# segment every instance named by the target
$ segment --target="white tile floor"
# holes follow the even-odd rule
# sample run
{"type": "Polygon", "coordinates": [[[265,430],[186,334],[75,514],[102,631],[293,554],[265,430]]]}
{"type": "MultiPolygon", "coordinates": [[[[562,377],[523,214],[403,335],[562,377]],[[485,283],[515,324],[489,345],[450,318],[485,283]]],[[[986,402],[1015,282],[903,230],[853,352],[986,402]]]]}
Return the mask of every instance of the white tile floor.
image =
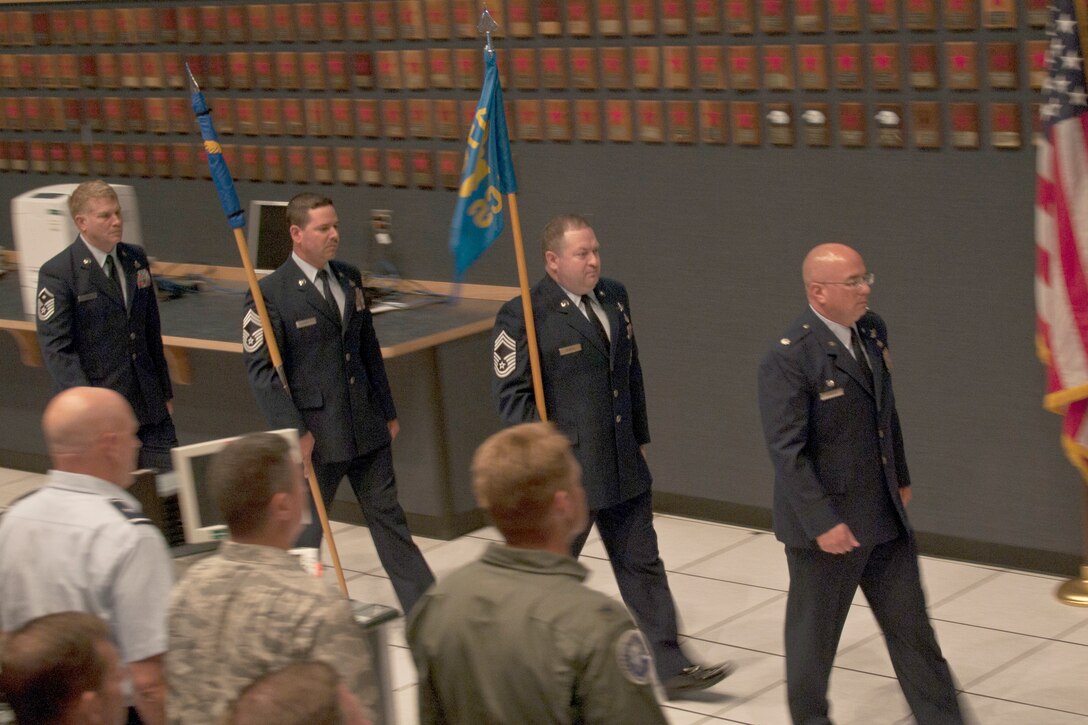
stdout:
{"type": "MultiPolygon", "coordinates": [[[[932,617],[942,648],[964,693],[960,701],[976,723],[983,725],[1088,725],[1088,608],[1065,607],[1053,594],[1060,578],[941,559],[923,558],[922,567],[932,617]]],[[[740,670],[697,700],[667,702],[665,712],[673,725],[722,722],[776,725],[789,723],[785,702],[781,632],[788,576],[781,547],[767,532],[662,515],[655,517],[661,549],[677,604],[687,647],[702,661],[736,660],[740,670]]],[[[892,673],[883,640],[860,593],[845,628],[831,683],[832,716],[839,725],[891,725],[913,721],[892,673]]],[[[334,534],[352,598],[396,607],[395,597],[364,528],[334,523],[334,534]]],[[[415,671],[403,636],[403,620],[390,624],[390,658],[398,725],[411,725],[417,721],[415,671]]],[[[489,540],[500,540],[495,529],[485,528],[452,541],[416,538],[426,558],[438,577],[477,557],[489,540]]],[[[591,537],[581,560],[593,572],[587,584],[618,599],[616,586],[598,539],[591,537]]],[[[41,476],[0,468],[0,506],[40,484],[41,476]]]]}

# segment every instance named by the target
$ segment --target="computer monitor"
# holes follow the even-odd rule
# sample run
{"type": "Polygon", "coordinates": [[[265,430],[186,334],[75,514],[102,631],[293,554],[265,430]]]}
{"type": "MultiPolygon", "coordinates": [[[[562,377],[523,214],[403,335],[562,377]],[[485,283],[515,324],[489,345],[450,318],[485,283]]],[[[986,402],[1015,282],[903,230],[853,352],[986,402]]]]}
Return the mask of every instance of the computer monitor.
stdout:
{"type": "MultiPolygon", "coordinates": [[[[186,543],[200,543],[227,537],[226,523],[215,502],[208,476],[212,457],[237,438],[236,436],[174,448],[171,453],[178,490],[178,500],[186,543]]],[[[301,461],[297,430],[292,428],[270,431],[287,439],[295,460],[301,461]]]]}
{"type": "Polygon", "coordinates": [[[247,241],[249,252],[255,268],[258,272],[271,272],[286,261],[292,250],[292,242],[286,217],[286,207],[288,202],[280,201],[254,200],[250,204],[247,233],[247,241]]]}

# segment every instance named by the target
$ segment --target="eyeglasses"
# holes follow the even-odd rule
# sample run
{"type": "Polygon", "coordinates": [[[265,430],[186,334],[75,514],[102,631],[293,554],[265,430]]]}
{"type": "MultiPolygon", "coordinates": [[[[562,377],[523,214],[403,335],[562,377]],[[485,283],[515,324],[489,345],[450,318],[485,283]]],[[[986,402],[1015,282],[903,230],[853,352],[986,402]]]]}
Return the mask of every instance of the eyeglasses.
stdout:
{"type": "Polygon", "coordinates": [[[857,289],[863,284],[872,287],[875,282],[875,276],[873,272],[869,272],[860,276],[849,279],[843,282],[817,282],[818,284],[833,285],[840,285],[845,286],[851,289],[857,289]]]}

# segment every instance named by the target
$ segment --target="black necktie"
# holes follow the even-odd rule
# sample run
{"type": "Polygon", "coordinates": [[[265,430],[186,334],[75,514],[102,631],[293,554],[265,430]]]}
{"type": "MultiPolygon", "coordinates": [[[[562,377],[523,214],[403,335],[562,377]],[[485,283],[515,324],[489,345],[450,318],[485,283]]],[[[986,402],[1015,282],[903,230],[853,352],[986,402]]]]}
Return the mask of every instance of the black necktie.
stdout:
{"type": "Polygon", "coordinates": [[[871,387],[873,384],[873,375],[862,348],[856,329],[852,326],[850,329],[851,339],[851,346],[854,356],[865,375],[871,387]]]}
{"type": "Polygon", "coordinates": [[[585,311],[589,319],[593,324],[605,345],[606,350],[610,349],[609,339],[604,327],[600,319],[593,309],[589,294],[581,295],[581,301],[585,309],[585,311]]]}
{"type": "Polygon", "coordinates": [[[326,302],[335,319],[340,320],[341,316],[335,299],[333,295],[326,270],[322,269],[317,272],[317,277],[321,283],[324,296],[326,302]]]}
{"type": "Polygon", "coordinates": [[[127,307],[127,302],[125,299],[124,289],[121,283],[116,265],[112,254],[106,256],[104,270],[107,276],[115,286],[116,290],[121,296],[127,307]]]}

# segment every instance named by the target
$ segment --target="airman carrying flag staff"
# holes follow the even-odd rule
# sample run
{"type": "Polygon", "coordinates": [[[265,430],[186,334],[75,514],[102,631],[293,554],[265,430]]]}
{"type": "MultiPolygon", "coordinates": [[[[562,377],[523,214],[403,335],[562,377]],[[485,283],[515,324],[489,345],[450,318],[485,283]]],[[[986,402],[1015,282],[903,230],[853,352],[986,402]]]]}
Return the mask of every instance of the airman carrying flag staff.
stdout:
{"type": "Polygon", "coordinates": [[[547,420],[535,330],[531,312],[531,304],[520,221],[517,204],[517,184],[511,157],[500,82],[494,50],[491,43],[491,32],[498,27],[485,6],[477,29],[486,34],[487,42],[484,52],[485,76],[482,92],[468,137],[457,203],[451,226],[450,246],[455,258],[455,280],[460,281],[467,270],[504,230],[504,219],[502,194],[506,194],[511,216],[523,312],[527,322],[528,352],[536,406],[542,420],[547,420]]]}
{"type": "MultiPolygon", "coordinates": [[[[469,138],[451,238],[458,277],[502,231],[502,192],[506,192],[512,220],[521,296],[507,303],[496,318],[493,341],[493,383],[502,419],[507,425],[548,419],[548,405],[559,430],[567,435],[584,472],[591,522],[595,522],[605,544],[623,599],[649,641],[658,675],[669,698],[679,698],[717,684],[735,668],[731,661],[707,666],[692,662],[678,644],[677,617],[653,526],[651,475],[640,448],[649,442],[644,391],[625,288],[620,283],[599,278],[599,244],[587,221],[574,215],[561,216],[545,229],[545,256],[548,275],[530,291],[516,203],[516,188],[490,31],[497,27],[485,9],[478,28],[488,33],[485,83],[469,138]]],[[[573,539],[570,554],[576,557],[587,539],[589,523],[573,539]]]]}
{"type": "MultiPolygon", "coordinates": [[[[229,224],[233,230],[251,294],[264,331],[263,337],[268,346],[268,353],[280,381],[284,395],[291,394],[283,368],[283,361],[274,335],[270,334],[271,324],[242,230],[246,222],[240,203],[215,130],[210,110],[188,65],[185,64],[190,84],[192,106],[201,132],[213,180],[229,224]]],[[[307,477],[324,533],[342,594],[347,597],[346,583],[324,507],[321,502],[320,490],[312,467],[307,472],[307,477]]]]}

